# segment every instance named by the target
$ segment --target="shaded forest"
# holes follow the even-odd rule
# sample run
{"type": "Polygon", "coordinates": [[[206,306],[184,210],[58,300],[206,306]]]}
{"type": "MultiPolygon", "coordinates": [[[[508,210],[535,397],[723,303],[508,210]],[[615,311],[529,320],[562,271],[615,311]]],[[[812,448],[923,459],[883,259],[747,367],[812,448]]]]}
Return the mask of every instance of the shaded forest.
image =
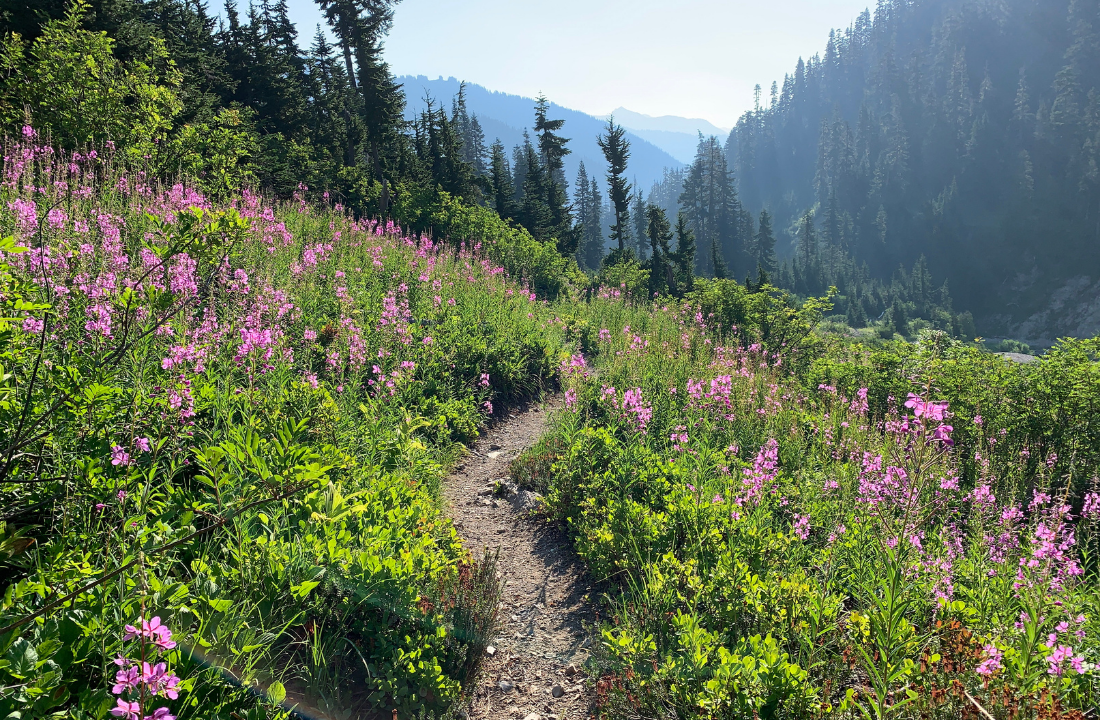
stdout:
{"type": "MultiPolygon", "coordinates": [[[[856,314],[873,314],[883,304],[870,296],[869,279],[912,281],[913,273],[936,277],[935,291],[946,280],[957,305],[972,311],[984,333],[1011,333],[1036,329],[1021,322],[1044,309],[1052,295],[1072,281],[1082,289],[1096,281],[1100,235],[1100,3],[1093,0],[880,0],[873,14],[864,11],[849,28],[831,33],[824,53],[803,61],[765,96],[758,90],[755,109],[743,115],[724,146],[742,205],[753,215],[766,208],[773,218],[780,254],[790,260],[780,271],[780,282],[811,294],[832,283],[863,305],[856,314]]],[[[723,251],[739,271],[749,271],[759,251],[747,236],[729,235],[723,251]]]]}

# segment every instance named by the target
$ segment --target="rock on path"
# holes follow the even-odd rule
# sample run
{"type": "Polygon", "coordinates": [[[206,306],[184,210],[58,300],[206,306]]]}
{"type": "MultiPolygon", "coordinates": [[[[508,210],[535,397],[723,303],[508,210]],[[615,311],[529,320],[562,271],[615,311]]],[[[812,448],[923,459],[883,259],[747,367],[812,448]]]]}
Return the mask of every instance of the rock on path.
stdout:
{"type": "Polygon", "coordinates": [[[504,584],[498,629],[476,682],[471,688],[465,711],[470,720],[506,719],[573,720],[591,716],[592,698],[581,671],[592,645],[593,605],[587,597],[594,592],[563,531],[529,515],[538,498],[512,488],[494,494],[490,489],[495,482],[508,483],[510,463],[546,431],[547,413],[556,407],[553,402],[516,412],[487,432],[445,482],[444,495],[458,532],[473,555],[479,557],[484,547],[500,550],[499,568],[504,584]]]}

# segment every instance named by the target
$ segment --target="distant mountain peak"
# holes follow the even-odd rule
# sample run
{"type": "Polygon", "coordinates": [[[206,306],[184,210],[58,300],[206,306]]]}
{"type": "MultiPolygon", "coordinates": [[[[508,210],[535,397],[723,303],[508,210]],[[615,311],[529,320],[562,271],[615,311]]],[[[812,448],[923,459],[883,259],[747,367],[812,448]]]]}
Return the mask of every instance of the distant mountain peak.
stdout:
{"type": "Polygon", "coordinates": [[[730,132],[731,128],[723,128],[715,125],[706,120],[698,118],[687,118],[669,115],[656,117],[633,111],[620,106],[611,113],[619,124],[628,129],[639,130],[684,133],[695,135],[700,132],[707,136],[714,135],[724,139],[730,132]]]}

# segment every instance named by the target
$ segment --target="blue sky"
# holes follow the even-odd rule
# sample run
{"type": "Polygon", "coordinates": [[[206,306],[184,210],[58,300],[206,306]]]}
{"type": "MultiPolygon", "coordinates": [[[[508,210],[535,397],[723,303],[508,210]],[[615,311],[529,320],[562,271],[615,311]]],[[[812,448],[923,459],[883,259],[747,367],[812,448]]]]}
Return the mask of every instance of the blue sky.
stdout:
{"type": "MultiPolygon", "coordinates": [[[[621,106],[646,114],[700,117],[727,129],[752,103],[752,87],[759,82],[765,89],[792,70],[797,59],[823,51],[830,27],[846,27],[867,5],[869,0],[558,0],[535,2],[514,0],[403,0],[396,12],[394,29],[386,43],[386,57],[397,75],[453,76],[495,90],[528,96],[544,92],[553,102],[599,116],[621,106]],[[545,8],[553,8],[554,18],[544,19],[545,8]]],[[[288,0],[304,46],[310,43],[321,16],[313,0],[288,0]]]]}

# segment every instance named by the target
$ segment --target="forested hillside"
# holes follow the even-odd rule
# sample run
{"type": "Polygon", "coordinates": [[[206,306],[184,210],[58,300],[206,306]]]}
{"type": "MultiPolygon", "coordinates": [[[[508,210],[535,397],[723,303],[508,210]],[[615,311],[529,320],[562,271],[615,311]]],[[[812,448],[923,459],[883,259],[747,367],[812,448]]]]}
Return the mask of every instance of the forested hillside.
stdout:
{"type": "MultiPolygon", "coordinates": [[[[517,146],[522,149],[524,132],[533,133],[535,118],[533,110],[537,99],[491,91],[474,83],[466,83],[464,95],[469,116],[476,119],[481,131],[483,145],[487,150],[495,140],[501,140],[511,159],[517,146]]],[[[569,181],[575,178],[580,162],[590,168],[602,166],[603,159],[596,141],[604,122],[590,115],[550,103],[550,114],[565,121],[565,127],[572,151],[565,159],[564,170],[569,181]]],[[[429,97],[449,108],[463,84],[453,78],[433,80],[422,76],[397,76],[407,97],[406,119],[412,121],[425,109],[425,98],[429,97]]],[[[655,144],[649,142],[628,127],[634,149],[631,165],[631,172],[642,188],[660,178],[665,167],[680,167],[681,162],[655,144]]],[[[570,197],[575,197],[575,189],[570,186],[570,197]]]]}
{"type": "MultiPolygon", "coordinates": [[[[923,256],[936,288],[946,280],[957,308],[973,311],[984,334],[1005,333],[1043,341],[1061,334],[1088,334],[1098,329],[1096,305],[1100,296],[1100,169],[1100,5],[1094,0],[880,0],[873,14],[865,11],[848,28],[831,33],[824,53],[799,62],[792,73],[758,97],[756,108],[740,118],[725,147],[743,205],[754,214],[767,208],[778,232],[780,255],[796,258],[783,281],[812,294],[833,283],[859,298],[867,277],[889,281],[899,267],[910,268],[923,256]],[[799,221],[812,210],[821,248],[805,247],[799,221]]],[[[862,308],[866,315],[876,311],[873,299],[862,308]]]]}

